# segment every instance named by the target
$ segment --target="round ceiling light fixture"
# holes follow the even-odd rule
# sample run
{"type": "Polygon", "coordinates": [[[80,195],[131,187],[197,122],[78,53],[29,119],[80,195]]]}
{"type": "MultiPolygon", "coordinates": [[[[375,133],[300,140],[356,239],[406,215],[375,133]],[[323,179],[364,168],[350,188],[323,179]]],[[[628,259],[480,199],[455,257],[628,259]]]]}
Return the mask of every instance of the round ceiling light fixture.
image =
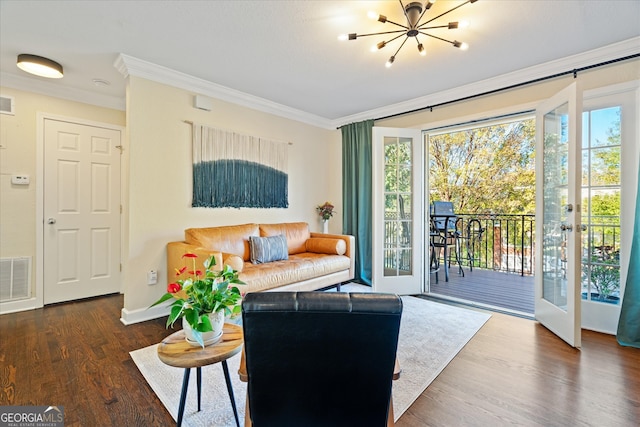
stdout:
{"type": "Polygon", "coordinates": [[[35,55],[29,54],[19,54],[17,60],[17,66],[24,71],[41,77],[52,78],[63,78],[63,67],[58,63],[50,59],[35,55]]]}

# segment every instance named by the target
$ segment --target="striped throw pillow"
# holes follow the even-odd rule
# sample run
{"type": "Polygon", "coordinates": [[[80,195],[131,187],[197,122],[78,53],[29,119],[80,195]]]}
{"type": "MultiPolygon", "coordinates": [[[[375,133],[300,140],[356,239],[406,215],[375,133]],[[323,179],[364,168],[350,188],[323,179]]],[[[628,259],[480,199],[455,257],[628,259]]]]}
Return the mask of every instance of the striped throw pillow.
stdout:
{"type": "Polygon", "coordinates": [[[266,237],[249,236],[250,258],[252,263],[257,264],[280,260],[284,260],[288,259],[288,250],[287,241],[285,235],[278,235],[274,236],[266,237]]]}

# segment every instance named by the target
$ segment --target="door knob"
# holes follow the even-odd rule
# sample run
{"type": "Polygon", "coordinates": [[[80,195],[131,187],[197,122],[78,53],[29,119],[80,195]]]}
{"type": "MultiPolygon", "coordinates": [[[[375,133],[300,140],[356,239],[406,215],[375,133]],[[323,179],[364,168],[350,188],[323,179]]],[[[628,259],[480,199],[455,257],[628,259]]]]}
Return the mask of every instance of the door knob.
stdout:
{"type": "Polygon", "coordinates": [[[573,226],[570,224],[563,224],[565,223],[561,224],[560,229],[563,231],[569,231],[569,232],[573,230],[573,226]]]}
{"type": "Polygon", "coordinates": [[[50,224],[54,224],[56,223],[56,219],[54,218],[48,218],[47,223],[50,224]]]}

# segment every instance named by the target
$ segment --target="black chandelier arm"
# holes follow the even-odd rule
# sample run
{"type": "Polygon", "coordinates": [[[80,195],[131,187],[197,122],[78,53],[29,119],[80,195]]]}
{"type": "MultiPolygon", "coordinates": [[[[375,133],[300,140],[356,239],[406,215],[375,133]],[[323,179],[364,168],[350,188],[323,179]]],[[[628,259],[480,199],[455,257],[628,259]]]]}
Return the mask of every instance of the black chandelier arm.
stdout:
{"type": "Polygon", "coordinates": [[[386,23],[390,23],[395,25],[399,27],[401,27],[406,30],[409,30],[409,27],[395,22],[388,19],[387,19],[383,22],[386,23]]]}
{"type": "MultiPolygon", "coordinates": [[[[450,25],[446,24],[448,25],[432,26],[426,27],[422,26],[415,28],[418,30],[425,30],[443,28],[450,28],[450,25]]],[[[422,25],[426,25],[426,22],[425,24],[422,25]]]]}
{"type": "Polygon", "coordinates": [[[424,35],[430,37],[446,42],[451,44],[455,46],[455,42],[430,34],[420,31],[419,32],[419,33],[424,35]]]}
{"type": "Polygon", "coordinates": [[[408,39],[410,37],[406,37],[396,51],[393,56],[395,59],[395,57],[399,52],[402,48],[408,39]]]}
{"type": "Polygon", "coordinates": [[[378,35],[389,34],[393,34],[402,33],[399,35],[402,35],[406,33],[406,31],[402,30],[394,30],[396,31],[379,32],[375,33],[363,34],[356,34],[356,38],[361,37],[378,35]]]}
{"type": "Polygon", "coordinates": [[[444,12],[441,14],[435,17],[430,19],[422,24],[418,24],[418,28],[422,28],[425,25],[449,13],[467,4],[468,3],[473,3],[478,0],[468,0],[463,3],[459,4],[461,5],[456,6],[449,10],[444,12]]]}
{"type": "Polygon", "coordinates": [[[383,47],[388,44],[392,42],[405,35],[404,33],[399,35],[398,35],[395,37],[394,37],[387,41],[385,41],[383,47]]]}

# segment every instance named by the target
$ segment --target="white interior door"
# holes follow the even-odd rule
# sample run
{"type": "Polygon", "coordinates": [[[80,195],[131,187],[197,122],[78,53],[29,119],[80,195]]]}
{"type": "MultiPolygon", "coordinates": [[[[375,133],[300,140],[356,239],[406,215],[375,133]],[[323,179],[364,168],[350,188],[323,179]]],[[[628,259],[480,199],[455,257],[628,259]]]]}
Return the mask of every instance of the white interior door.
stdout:
{"type": "Polygon", "coordinates": [[[579,146],[581,127],[581,104],[577,84],[574,83],[539,106],[536,112],[536,270],[535,302],[535,316],[538,321],[572,346],[581,347],[580,262],[581,203],[580,186],[581,160],[579,146]]]}
{"type": "Polygon", "coordinates": [[[421,134],[420,130],[373,127],[372,163],[373,177],[373,234],[372,282],[374,291],[401,294],[417,294],[423,291],[424,274],[422,264],[424,246],[422,224],[423,212],[422,169],[421,165],[422,153],[421,134]]]}
{"type": "Polygon", "coordinates": [[[121,138],[120,131],[49,119],[44,120],[44,240],[44,303],[46,304],[118,292],[120,288],[120,151],[121,138]]]}

